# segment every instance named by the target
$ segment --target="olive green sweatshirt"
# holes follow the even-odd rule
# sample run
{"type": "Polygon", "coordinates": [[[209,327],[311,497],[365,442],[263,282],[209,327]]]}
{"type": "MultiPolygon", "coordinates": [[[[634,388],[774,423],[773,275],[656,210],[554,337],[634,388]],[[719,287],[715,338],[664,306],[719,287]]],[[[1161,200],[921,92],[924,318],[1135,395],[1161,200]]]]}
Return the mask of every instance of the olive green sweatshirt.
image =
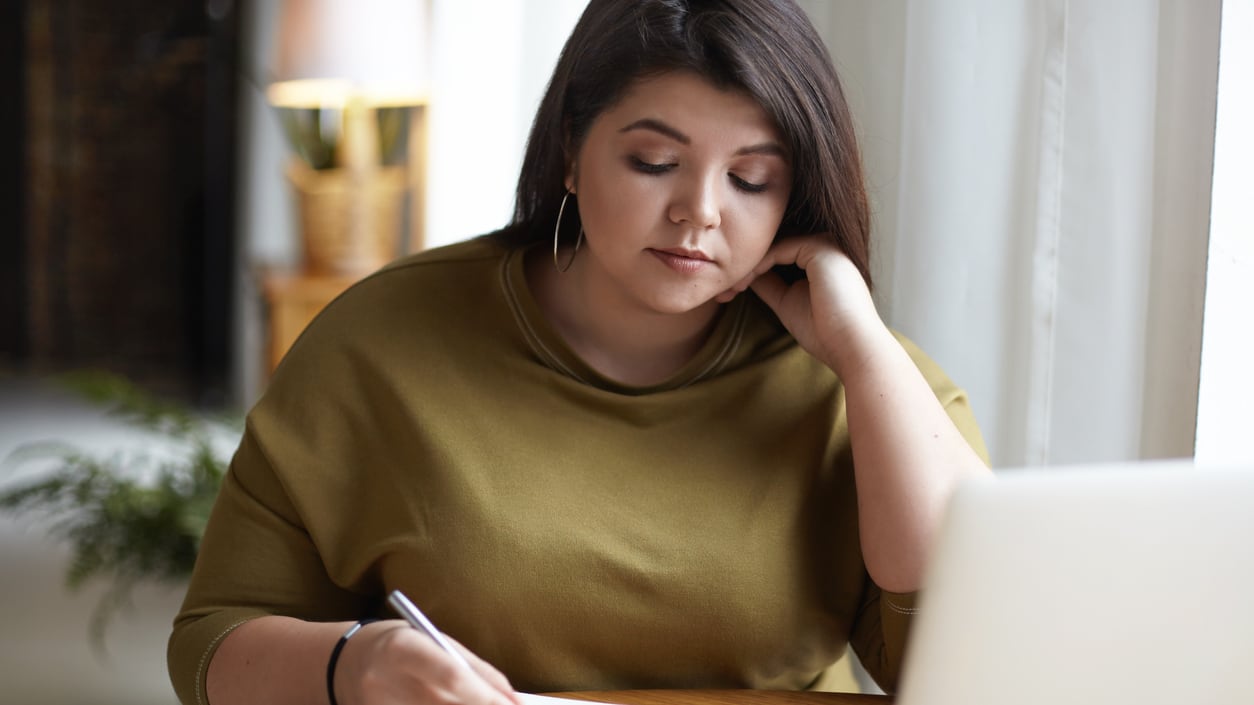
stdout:
{"type": "MultiPolygon", "coordinates": [[[[203,703],[206,667],[223,637],[247,619],[274,614],[326,622],[389,614],[382,601],[390,589],[402,588],[441,628],[503,671],[523,691],[686,687],[805,688],[851,645],[884,689],[895,687],[915,596],[883,592],[869,579],[860,553],[855,488],[842,385],[832,371],[803,351],[757,298],[747,293],[726,306],[704,349],[669,381],[648,388],[628,387],[603,377],[578,358],[547,323],[524,281],[523,254],[483,238],[407,257],[358,283],[324,310],[291,349],[251,414],[205,534],[194,574],[168,646],[170,675],[183,703],[203,703]]],[[[978,453],[986,453],[965,396],[913,343],[901,340],[957,426],[978,453]]]]}

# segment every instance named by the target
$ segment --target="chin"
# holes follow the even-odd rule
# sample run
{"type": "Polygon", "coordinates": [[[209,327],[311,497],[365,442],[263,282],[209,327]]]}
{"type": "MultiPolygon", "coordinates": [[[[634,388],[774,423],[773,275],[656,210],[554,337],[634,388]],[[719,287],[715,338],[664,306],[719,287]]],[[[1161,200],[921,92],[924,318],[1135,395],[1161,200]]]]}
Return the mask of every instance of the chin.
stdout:
{"type": "Polygon", "coordinates": [[[717,294],[697,294],[690,292],[666,297],[655,297],[651,303],[651,308],[660,314],[671,315],[680,315],[693,313],[703,308],[720,306],[714,299],[717,294]]]}

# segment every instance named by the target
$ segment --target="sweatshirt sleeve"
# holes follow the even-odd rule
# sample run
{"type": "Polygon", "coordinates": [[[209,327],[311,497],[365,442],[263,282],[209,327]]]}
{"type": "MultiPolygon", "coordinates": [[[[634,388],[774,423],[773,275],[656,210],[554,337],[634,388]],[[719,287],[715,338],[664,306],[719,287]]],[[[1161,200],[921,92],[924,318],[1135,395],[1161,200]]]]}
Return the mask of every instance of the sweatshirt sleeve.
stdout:
{"type": "Polygon", "coordinates": [[[222,485],[209,520],[182,608],[175,619],[167,650],[167,665],[177,696],[184,705],[206,705],[205,680],[208,665],[223,638],[242,623],[265,615],[286,615],[314,621],[334,621],[362,613],[367,608],[362,597],[334,585],[284,485],[277,478],[256,437],[254,426],[249,423],[222,485]]]}
{"type": "Polygon", "coordinates": [[[881,689],[890,694],[896,691],[912,616],[915,612],[915,600],[918,593],[892,593],[883,591],[868,578],[866,591],[850,637],[850,643],[863,667],[881,689]]]}

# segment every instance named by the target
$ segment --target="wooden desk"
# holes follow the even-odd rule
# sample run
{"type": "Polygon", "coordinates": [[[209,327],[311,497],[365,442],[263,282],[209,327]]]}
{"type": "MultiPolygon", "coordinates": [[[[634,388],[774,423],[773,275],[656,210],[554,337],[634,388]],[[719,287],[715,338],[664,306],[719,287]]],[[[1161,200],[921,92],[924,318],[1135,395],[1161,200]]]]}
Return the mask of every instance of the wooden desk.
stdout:
{"type": "Polygon", "coordinates": [[[551,693],[545,694],[551,696],[625,705],[891,705],[893,699],[889,696],[800,691],[740,690],[622,690],[551,693]]]}

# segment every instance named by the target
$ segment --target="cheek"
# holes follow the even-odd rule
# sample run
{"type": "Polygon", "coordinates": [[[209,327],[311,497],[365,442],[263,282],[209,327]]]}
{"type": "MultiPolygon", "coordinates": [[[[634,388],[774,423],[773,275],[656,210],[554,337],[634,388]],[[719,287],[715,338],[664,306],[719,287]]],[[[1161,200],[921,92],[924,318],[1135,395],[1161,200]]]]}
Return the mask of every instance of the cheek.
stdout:
{"type": "Polygon", "coordinates": [[[618,239],[615,232],[624,228],[623,217],[627,214],[622,207],[622,200],[605,196],[603,191],[588,189],[580,200],[580,216],[586,237],[591,241],[610,243],[618,239]]]}
{"type": "Polygon", "coordinates": [[[609,234],[638,231],[642,223],[649,222],[650,214],[657,210],[652,207],[657,195],[634,178],[611,177],[600,174],[587,174],[581,181],[579,194],[580,213],[586,231],[609,234]]]}
{"type": "Polygon", "coordinates": [[[735,245],[749,256],[753,254],[762,255],[772,245],[777,234],[784,214],[783,207],[773,202],[753,202],[731,215],[737,235],[735,245]]]}

